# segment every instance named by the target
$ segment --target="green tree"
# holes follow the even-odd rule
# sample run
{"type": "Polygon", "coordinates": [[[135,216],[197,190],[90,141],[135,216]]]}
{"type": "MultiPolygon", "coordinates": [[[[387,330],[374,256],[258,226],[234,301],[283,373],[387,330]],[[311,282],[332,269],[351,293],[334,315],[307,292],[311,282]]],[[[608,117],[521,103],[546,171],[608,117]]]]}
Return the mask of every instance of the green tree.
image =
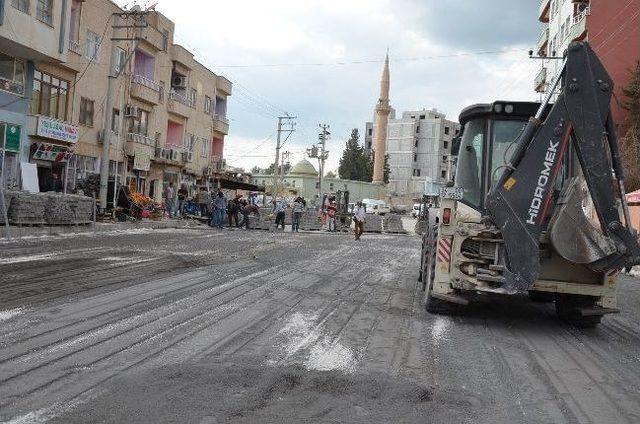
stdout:
{"type": "Polygon", "coordinates": [[[390,169],[389,160],[389,156],[387,153],[385,156],[384,163],[383,178],[384,184],[388,184],[389,183],[390,169]]]}
{"type": "Polygon", "coordinates": [[[360,181],[371,181],[371,171],[372,169],[370,156],[366,154],[364,147],[360,145],[359,138],[359,132],[357,128],[352,129],[351,137],[347,141],[339,164],[338,173],[341,179],[360,181]]]}
{"type": "MultiPolygon", "coordinates": [[[[286,175],[290,171],[291,167],[291,163],[285,163],[284,165],[280,164],[278,169],[280,169],[282,174],[286,175]]],[[[275,163],[271,163],[268,168],[264,169],[264,174],[269,175],[273,175],[274,173],[275,167],[275,163]]]]}
{"type": "Polygon", "coordinates": [[[257,166],[253,166],[255,167],[251,168],[251,173],[254,174],[260,174],[262,173],[262,169],[257,166]]]}
{"type": "Polygon", "coordinates": [[[640,189],[640,168],[639,164],[640,154],[640,60],[631,72],[631,78],[629,84],[622,91],[624,98],[622,105],[629,112],[624,126],[625,134],[621,139],[620,147],[622,163],[625,169],[625,185],[628,192],[634,191],[640,189]]]}
{"type": "Polygon", "coordinates": [[[337,177],[335,173],[332,171],[330,171],[326,173],[324,177],[326,178],[330,178],[335,179],[337,177]]]}

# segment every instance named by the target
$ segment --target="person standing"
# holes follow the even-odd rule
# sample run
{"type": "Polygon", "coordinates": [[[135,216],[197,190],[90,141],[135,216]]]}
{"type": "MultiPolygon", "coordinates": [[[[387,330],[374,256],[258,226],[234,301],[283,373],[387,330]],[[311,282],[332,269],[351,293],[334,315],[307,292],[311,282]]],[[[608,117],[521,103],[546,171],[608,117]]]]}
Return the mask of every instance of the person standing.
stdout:
{"type": "Polygon", "coordinates": [[[242,211],[244,220],[243,225],[244,223],[246,230],[250,229],[250,225],[249,216],[252,214],[259,215],[259,209],[260,209],[258,205],[251,203],[245,204],[247,203],[244,203],[242,211]]]}
{"type": "Polygon", "coordinates": [[[225,212],[227,207],[227,200],[225,197],[223,191],[219,190],[213,202],[214,210],[214,218],[213,222],[214,226],[222,230],[224,227],[225,212]]]}
{"type": "Polygon", "coordinates": [[[201,217],[209,217],[210,213],[209,206],[210,208],[211,200],[210,195],[205,186],[201,187],[197,197],[197,201],[199,205],[201,217]]]}
{"type": "Polygon", "coordinates": [[[188,197],[188,191],[187,187],[185,183],[182,183],[177,195],[178,201],[178,213],[182,219],[183,215],[184,217],[185,211],[185,207],[186,201],[188,197]]]}
{"type": "Polygon", "coordinates": [[[173,186],[173,182],[169,182],[164,194],[165,200],[165,209],[169,216],[169,218],[173,218],[175,213],[174,207],[176,194],[173,186]]]}
{"type": "Polygon", "coordinates": [[[275,229],[277,230],[281,223],[283,231],[285,227],[285,202],[281,199],[274,200],[273,212],[275,215],[275,229]]]}
{"type": "Polygon", "coordinates": [[[327,208],[328,224],[328,231],[330,232],[334,232],[337,230],[336,227],[336,220],[337,206],[336,201],[332,200],[327,208]]]}
{"type": "Polygon", "coordinates": [[[294,201],[292,205],[292,232],[299,232],[300,222],[302,214],[304,211],[304,201],[301,197],[297,197],[294,201]]]}
{"type": "Polygon", "coordinates": [[[355,240],[359,240],[364,231],[365,215],[366,217],[365,211],[365,207],[360,200],[356,205],[353,212],[353,216],[355,227],[354,233],[355,235],[355,240]]]}
{"type": "Polygon", "coordinates": [[[59,193],[63,192],[64,188],[64,185],[58,173],[53,173],[52,178],[53,179],[51,187],[51,191],[57,192],[59,193]]]}

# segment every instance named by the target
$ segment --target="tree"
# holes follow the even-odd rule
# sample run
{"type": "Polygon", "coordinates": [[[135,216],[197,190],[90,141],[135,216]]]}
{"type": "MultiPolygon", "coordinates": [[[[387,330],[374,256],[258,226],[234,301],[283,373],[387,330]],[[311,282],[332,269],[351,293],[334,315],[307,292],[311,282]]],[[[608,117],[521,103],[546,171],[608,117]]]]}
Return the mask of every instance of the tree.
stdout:
{"type": "MultiPolygon", "coordinates": [[[[284,165],[280,164],[278,168],[279,168],[282,174],[285,175],[289,172],[291,168],[291,164],[289,163],[285,163],[284,165]]],[[[264,174],[269,175],[273,175],[274,173],[275,167],[275,163],[271,163],[269,167],[264,170],[264,174]]]]}
{"type": "Polygon", "coordinates": [[[347,141],[339,164],[338,173],[341,179],[360,181],[371,181],[371,176],[370,167],[372,169],[370,156],[365,152],[364,147],[359,144],[359,132],[357,128],[352,129],[351,137],[347,141]]]}
{"type": "Polygon", "coordinates": [[[262,169],[257,166],[253,166],[255,167],[251,168],[251,173],[254,174],[260,174],[262,173],[262,169]]]}
{"type": "Polygon", "coordinates": [[[326,178],[335,179],[337,177],[335,173],[332,171],[330,171],[326,173],[324,177],[326,178]]]}
{"type": "Polygon", "coordinates": [[[383,180],[384,184],[388,184],[389,183],[390,169],[389,160],[389,156],[390,155],[386,154],[384,160],[383,180]]]}
{"type": "Polygon", "coordinates": [[[624,108],[629,112],[625,123],[626,131],[625,135],[621,139],[620,147],[623,166],[625,170],[625,184],[627,192],[634,191],[640,189],[640,167],[639,163],[640,153],[640,60],[632,72],[629,85],[621,90],[624,96],[622,104],[624,108]]]}

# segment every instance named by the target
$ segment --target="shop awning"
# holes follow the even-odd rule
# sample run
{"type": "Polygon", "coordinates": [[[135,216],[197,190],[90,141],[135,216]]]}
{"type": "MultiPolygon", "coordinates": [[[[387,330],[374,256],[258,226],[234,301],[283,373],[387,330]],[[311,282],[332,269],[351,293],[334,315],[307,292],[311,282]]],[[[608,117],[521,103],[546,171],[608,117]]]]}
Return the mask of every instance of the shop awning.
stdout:
{"type": "Polygon", "coordinates": [[[252,184],[240,181],[233,180],[220,178],[215,181],[219,181],[221,188],[226,189],[239,190],[252,191],[263,192],[265,191],[264,187],[259,186],[252,184]]]}

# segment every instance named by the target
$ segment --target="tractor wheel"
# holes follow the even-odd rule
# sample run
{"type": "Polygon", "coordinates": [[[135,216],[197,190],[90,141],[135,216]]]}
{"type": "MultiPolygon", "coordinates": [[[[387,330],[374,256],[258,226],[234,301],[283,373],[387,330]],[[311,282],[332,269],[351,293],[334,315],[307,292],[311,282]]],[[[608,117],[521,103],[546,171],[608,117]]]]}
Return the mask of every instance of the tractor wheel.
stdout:
{"type": "Polygon", "coordinates": [[[533,291],[529,291],[528,293],[529,297],[530,300],[537,303],[549,303],[554,301],[555,297],[554,293],[548,292],[533,291]]]}
{"type": "Polygon", "coordinates": [[[600,315],[594,315],[584,316],[580,313],[579,308],[584,307],[590,307],[594,305],[596,301],[595,297],[578,295],[562,294],[556,294],[555,302],[556,312],[559,318],[571,325],[580,328],[591,328],[595,327],[600,323],[602,316],[600,315]]]}

